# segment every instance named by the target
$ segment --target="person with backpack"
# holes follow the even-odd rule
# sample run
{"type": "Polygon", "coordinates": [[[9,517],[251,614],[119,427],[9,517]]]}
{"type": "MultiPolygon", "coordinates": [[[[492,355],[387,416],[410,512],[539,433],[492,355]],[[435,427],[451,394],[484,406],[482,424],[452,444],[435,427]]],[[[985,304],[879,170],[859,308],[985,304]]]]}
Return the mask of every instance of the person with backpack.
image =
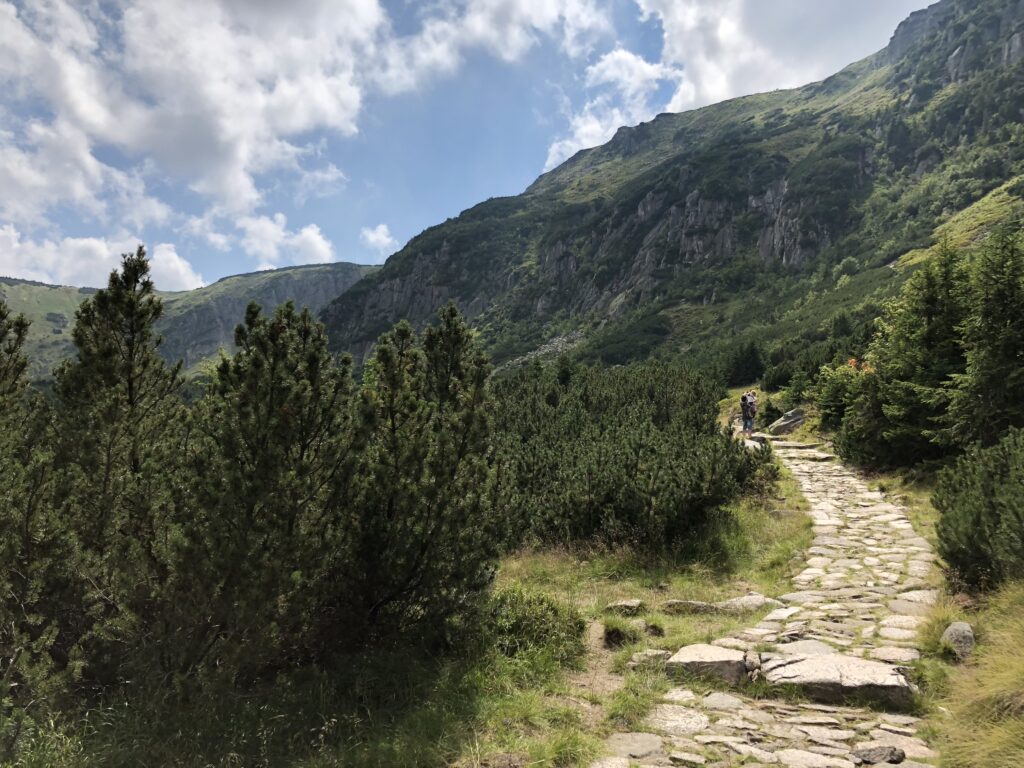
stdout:
{"type": "Polygon", "coordinates": [[[750,393],[748,392],[742,395],[740,399],[740,403],[743,428],[743,432],[747,435],[751,434],[753,430],[753,416],[751,410],[751,402],[750,393]]]}

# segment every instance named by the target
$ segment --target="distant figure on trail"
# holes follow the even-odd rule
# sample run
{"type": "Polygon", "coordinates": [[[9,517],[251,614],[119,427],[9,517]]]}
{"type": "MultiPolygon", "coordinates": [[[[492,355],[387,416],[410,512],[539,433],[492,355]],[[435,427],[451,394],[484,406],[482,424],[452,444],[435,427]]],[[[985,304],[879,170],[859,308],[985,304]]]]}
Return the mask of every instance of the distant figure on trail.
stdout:
{"type": "Polygon", "coordinates": [[[743,424],[743,432],[749,436],[753,433],[755,416],[757,411],[757,398],[754,391],[750,390],[742,395],[740,401],[743,424]]]}

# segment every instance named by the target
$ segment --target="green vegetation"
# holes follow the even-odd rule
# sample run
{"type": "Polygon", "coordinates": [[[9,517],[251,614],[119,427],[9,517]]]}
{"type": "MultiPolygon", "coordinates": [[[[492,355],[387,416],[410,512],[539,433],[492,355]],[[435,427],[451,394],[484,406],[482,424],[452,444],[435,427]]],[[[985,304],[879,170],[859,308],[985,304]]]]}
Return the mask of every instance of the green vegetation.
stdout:
{"type": "MultiPolygon", "coordinates": [[[[576,765],[595,756],[602,728],[576,702],[573,675],[585,673],[585,619],[597,611],[517,571],[530,553],[501,556],[527,540],[535,546],[564,543],[637,573],[658,574],[690,589],[734,590],[736,579],[781,579],[807,528],[759,497],[773,486],[767,458],[739,449],[717,425],[718,389],[696,373],[652,363],[605,372],[571,365],[523,371],[495,382],[475,336],[451,305],[420,335],[404,322],[383,335],[357,383],[348,358],[330,355],[322,325],[287,302],[268,316],[251,304],[235,334],[236,354],[224,357],[186,403],[180,363],[166,364],[157,330],[164,310],[141,247],[77,310],[71,334],[77,354],[58,369],[50,398],[25,385],[27,322],[0,304],[1,487],[0,638],[0,763],[23,765],[310,765],[477,765],[483,756],[509,751],[550,765],[576,765]],[[568,504],[550,510],[523,506],[537,457],[568,504]],[[597,494],[600,461],[626,484],[589,497],[576,474],[587,465],[597,494]],[[534,456],[545,438],[554,450],[534,456]],[[751,533],[771,526],[779,537],[751,533]]],[[[591,701],[611,722],[639,717],[658,682],[629,675],[624,693],[591,701]]],[[[651,619],[670,642],[707,629],[680,618],[651,619]]],[[[562,569],[573,560],[546,550],[562,569]]],[[[634,629],[624,641],[644,642],[634,629]]]]}
{"type": "Polygon", "coordinates": [[[1013,430],[997,444],[988,448],[976,448],[940,474],[933,500],[941,515],[938,530],[941,553],[957,582],[971,588],[999,585],[1024,573],[1024,430],[1013,430]]]}
{"type": "Polygon", "coordinates": [[[939,733],[944,765],[950,768],[967,768],[981,765],[996,768],[1010,768],[1022,764],[1024,756],[1024,660],[1020,653],[1020,640],[1024,635],[1024,586],[1018,582],[995,593],[983,608],[971,617],[980,631],[981,643],[971,664],[953,672],[949,680],[950,695],[943,703],[948,709],[948,715],[936,719],[935,725],[939,733]]]}
{"type": "Polygon", "coordinates": [[[654,551],[700,540],[700,532],[715,523],[715,512],[752,480],[762,465],[768,470],[767,455],[751,454],[718,425],[718,389],[704,377],[676,366],[652,363],[605,371],[562,363],[557,369],[532,367],[513,373],[496,384],[499,490],[502,516],[540,542],[560,544],[597,540],[605,544],[630,544],[654,551]]]}

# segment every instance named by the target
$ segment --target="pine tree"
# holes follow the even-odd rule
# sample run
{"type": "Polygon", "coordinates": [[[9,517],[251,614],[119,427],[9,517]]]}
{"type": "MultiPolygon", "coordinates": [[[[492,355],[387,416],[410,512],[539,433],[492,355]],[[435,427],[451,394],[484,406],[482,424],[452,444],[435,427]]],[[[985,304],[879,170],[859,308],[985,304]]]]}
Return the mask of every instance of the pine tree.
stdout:
{"type": "Polygon", "coordinates": [[[978,439],[984,445],[992,445],[1011,427],[1024,425],[1024,411],[1021,407],[1020,394],[1024,389],[1024,235],[1005,230],[990,237],[977,254],[971,268],[970,313],[963,325],[963,340],[966,351],[966,372],[955,379],[957,385],[950,408],[951,436],[964,445],[978,439]]]}
{"type": "Polygon", "coordinates": [[[74,551],[63,520],[53,510],[51,494],[53,469],[51,413],[43,397],[26,392],[24,377],[27,362],[21,351],[29,326],[23,316],[12,317],[6,306],[0,301],[0,682],[0,761],[13,759],[25,719],[41,716],[75,672],[68,664],[75,640],[62,630],[81,602],[81,593],[69,567],[74,551]]]}
{"type": "Polygon", "coordinates": [[[203,594],[200,612],[205,618],[182,644],[179,672],[191,672],[209,660],[255,671],[270,663],[285,663],[322,655],[332,642],[329,634],[345,624],[336,617],[342,585],[338,564],[346,558],[349,510],[337,495],[351,480],[361,441],[352,426],[352,386],[349,359],[335,360],[329,352],[323,328],[306,309],[298,313],[289,301],[268,318],[252,303],[234,337],[239,351],[231,358],[222,358],[207,397],[200,403],[197,423],[201,437],[193,468],[198,481],[199,516],[192,529],[190,561],[200,565],[191,571],[191,594],[203,594]]]}
{"type": "Polygon", "coordinates": [[[880,322],[880,332],[868,355],[869,364],[874,365],[880,376],[882,409],[886,422],[882,435],[892,456],[901,457],[904,462],[936,457],[942,454],[942,430],[949,403],[951,378],[964,370],[965,361],[960,338],[960,326],[966,317],[965,274],[962,257],[945,242],[929,263],[909,280],[898,299],[890,307],[880,322]]]}
{"type": "Polygon", "coordinates": [[[492,578],[500,533],[488,502],[489,401],[486,384],[490,368],[461,317],[452,305],[441,311],[439,327],[426,330],[420,346],[410,325],[403,322],[380,339],[365,374],[359,423],[369,437],[361,466],[347,491],[352,515],[352,546],[349,567],[351,624],[359,641],[394,642],[404,633],[414,633],[425,640],[444,637],[450,621],[474,609],[480,595],[492,578]]]}
{"type": "Polygon", "coordinates": [[[125,648],[146,642],[150,618],[162,610],[162,592],[173,577],[176,539],[175,503],[188,416],[180,398],[180,363],[168,367],[158,354],[161,341],[153,329],[162,312],[162,303],[155,294],[144,249],[140,246],[135,254],[123,254],[121,268],[111,274],[107,286],[79,305],[73,335],[78,357],[56,370],[59,444],[56,459],[60,472],[57,500],[80,542],[82,578],[91,585],[77,631],[82,633],[90,676],[101,682],[115,679],[126,657],[125,648]]]}

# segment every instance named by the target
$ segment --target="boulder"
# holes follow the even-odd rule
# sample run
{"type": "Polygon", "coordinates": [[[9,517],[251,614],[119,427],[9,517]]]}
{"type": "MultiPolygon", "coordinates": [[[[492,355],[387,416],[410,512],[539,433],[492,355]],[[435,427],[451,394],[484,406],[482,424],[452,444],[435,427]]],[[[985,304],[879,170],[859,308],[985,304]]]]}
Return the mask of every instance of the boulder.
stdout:
{"type": "Polygon", "coordinates": [[[702,703],[705,708],[715,710],[735,710],[744,707],[744,701],[727,693],[721,692],[712,692],[705,696],[702,703]]]}
{"type": "Polygon", "coordinates": [[[683,675],[719,678],[732,685],[738,685],[745,679],[747,674],[744,651],[705,644],[695,644],[682,648],[666,662],[666,668],[670,675],[677,676],[683,675]]]}
{"type": "Polygon", "coordinates": [[[840,654],[824,654],[811,656],[778,656],[762,661],[761,675],[772,685],[794,685],[812,699],[828,703],[840,703],[851,697],[869,699],[895,707],[907,707],[912,701],[915,689],[905,676],[892,666],[881,662],[840,654]]]}
{"type": "Polygon", "coordinates": [[[769,426],[768,430],[771,435],[776,435],[787,434],[793,431],[805,421],[805,412],[800,407],[787,412],[780,418],[774,422],[769,426]]]}
{"type": "Polygon", "coordinates": [[[958,660],[963,660],[969,656],[975,647],[975,637],[971,625],[965,622],[958,621],[952,623],[946,628],[941,637],[941,642],[943,646],[951,649],[958,660]]]}
{"type": "Polygon", "coordinates": [[[605,612],[612,613],[624,616],[635,616],[644,611],[645,607],[644,603],[638,599],[631,599],[627,600],[623,600],[608,604],[605,609],[605,612]]]}
{"type": "Polygon", "coordinates": [[[890,745],[880,745],[872,747],[861,747],[853,750],[852,755],[867,764],[897,764],[903,762],[906,756],[903,750],[898,747],[890,745]]]}
{"type": "Polygon", "coordinates": [[[660,637],[664,636],[664,629],[660,626],[651,624],[640,618],[629,620],[629,625],[641,634],[653,637],[660,637]]]}

